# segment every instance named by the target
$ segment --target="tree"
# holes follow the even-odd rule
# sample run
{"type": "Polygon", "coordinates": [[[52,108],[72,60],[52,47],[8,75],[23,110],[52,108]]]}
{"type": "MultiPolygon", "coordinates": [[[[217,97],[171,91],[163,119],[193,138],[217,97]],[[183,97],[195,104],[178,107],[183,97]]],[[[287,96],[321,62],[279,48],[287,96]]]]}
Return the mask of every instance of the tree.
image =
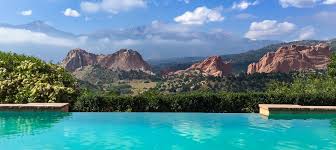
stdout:
{"type": "Polygon", "coordinates": [[[331,62],[328,67],[328,73],[331,77],[335,78],[336,76],[336,53],[333,53],[331,57],[331,62]]]}
{"type": "Polygon", "coordinates": [[[70,102],[76,99],[78,92],[76,92],[77,88],[76,80],[63,68],[57,65],[45,62],[36,58],[27,56],[8,53],[0,52],[0,103],[16,103],[39,102],[70,102]]]}

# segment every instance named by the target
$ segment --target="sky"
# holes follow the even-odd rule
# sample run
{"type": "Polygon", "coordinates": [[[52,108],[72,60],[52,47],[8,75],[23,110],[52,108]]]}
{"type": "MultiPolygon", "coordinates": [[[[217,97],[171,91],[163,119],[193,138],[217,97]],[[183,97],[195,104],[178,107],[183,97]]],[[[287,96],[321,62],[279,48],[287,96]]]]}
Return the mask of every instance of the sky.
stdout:
{"type": "Polygon", "coordinates": [[[158,21],[173,24],[180,24],[190,26],[195,26],[200,30],[205,30],[220,29],[233,34],[251,39],[281,39],[285,40],[306,39],[326,39],[336,37],[336,31],[334,27],[336,24],[336,0],[121,0],[17,0],[0,0],[0,19],[2,23],[17,24],[22,24],[37,20],[42,20],[55,27],[64,31],[79,34],[88,33],[103,29],[119,29],[151,24],[153,22],[158,21]],[[300,32],[294,37],[287,38],[288,34],[295,31],[300,32]]]}
{"type": "Polygon", "coordinates": [[[58,61],[62,59],[71,48],[82,48],[95,53],[110,54],[122,48],[128,48],[138,50],[146,59],[155,58],[162,58],[217,55],[239,53],[260,48],[273,42],[284,41],[309,40],[324,40],[336,38],[336,0],[0,0],[0,50],[11,51],[36,56],[47,60],[58,61]],[[48,30],[39,30],[39,26],[29,27],[19,25],[31,23],[37,20],[57,29],[69,33],[74,36],[69,36],[65,34],[48,30]]]}

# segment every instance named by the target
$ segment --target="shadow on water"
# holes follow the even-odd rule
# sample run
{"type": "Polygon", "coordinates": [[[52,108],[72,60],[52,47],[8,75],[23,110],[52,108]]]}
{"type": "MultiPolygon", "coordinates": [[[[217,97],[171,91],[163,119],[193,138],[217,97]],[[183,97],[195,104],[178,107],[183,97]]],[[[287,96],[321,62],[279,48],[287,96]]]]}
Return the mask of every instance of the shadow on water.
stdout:
{"type": "Polygon", "coordinates": [[[14,135],[31,135],[36,134],[44,130],[48,129],[52,127],[59,122],[67,118],[71,117],[72,113],[47,112],[0,112],[0,137],[4,137],[14,135]]]}
{"type": "Polygon", "coordinates": [[[266,117],[267,119],[276,120],[291,120],[296,119],[307,120],[311,119],[324,120],[329,120],[336,119],[336,114],[273,114],[268,117],[266,117]]]}

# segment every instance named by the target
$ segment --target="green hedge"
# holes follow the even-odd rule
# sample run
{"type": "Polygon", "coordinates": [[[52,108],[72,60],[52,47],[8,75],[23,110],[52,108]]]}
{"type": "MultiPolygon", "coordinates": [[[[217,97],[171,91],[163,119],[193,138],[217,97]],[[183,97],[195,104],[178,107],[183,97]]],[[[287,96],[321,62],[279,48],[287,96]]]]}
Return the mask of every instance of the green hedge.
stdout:
{"type": "Polygon", "coordinates": [[[87,112],[217,112],[224,113],[222,112],[231,113],[258,112],[258,104],[264,103],[285,104],[315,105],[336,105],[336,96],[332,95],[282,95],[278,94],[256,93],[190,93],[188,94],[152,95],[151,96],[143,95],[131,97],[132,96],[115,96],[93,95],[82,95],[71,107],[72,111],[87,112]]]}

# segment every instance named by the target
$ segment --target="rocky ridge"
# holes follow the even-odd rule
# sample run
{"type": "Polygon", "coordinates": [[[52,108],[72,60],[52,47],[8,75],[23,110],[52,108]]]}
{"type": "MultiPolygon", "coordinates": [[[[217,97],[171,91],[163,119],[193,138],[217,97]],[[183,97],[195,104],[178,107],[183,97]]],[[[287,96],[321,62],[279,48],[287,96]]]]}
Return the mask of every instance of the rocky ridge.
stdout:
{"type": "Polygon", "coordinates": [[[259,61],[260,62],[249,64],[247,72],[248,74],[259,73],[272,73],[276,72],[287,73],[291,71],[303,71],[320,70],[325,70],[330,62],[331,50],[330,45],[323,43],[313,46],[300,46],[296,45],[286,46],[281,47],[275,52],[270,52],[264,55],[259,61]]]}
{"type": "Polygon", "coordinates": [[[98,65],[101,67],[112,70],[122,70],[124,71],[137,70],[152,74],[151,68],[149,64],[145,61],[143,59],[141,55],[136,51],[129,49],[122,49],[112,54],[104,55],[97,55],[86,51],[81,49],[72,49],[68,54],[65,59],[61,62],[61,66],[62,66],[66,69],[71,72],[73,72],[79,69],[83,69],[86,66],[94,65],[98,65]]]}
{"type": "Polygon", "coordinates": [[[208,76],[222,77],[231,73],[232,68],[231,63],[227,62],[224,62],[220,56],[211,56],[213,57],[208,57],[208,58],[198,63],[193,64],[193,65],[185,70],[181,70],[174,73],[175,74],[180,74],[187,73],[193,71],[198,71],[203,74],[203,75],[208,76]]]}

